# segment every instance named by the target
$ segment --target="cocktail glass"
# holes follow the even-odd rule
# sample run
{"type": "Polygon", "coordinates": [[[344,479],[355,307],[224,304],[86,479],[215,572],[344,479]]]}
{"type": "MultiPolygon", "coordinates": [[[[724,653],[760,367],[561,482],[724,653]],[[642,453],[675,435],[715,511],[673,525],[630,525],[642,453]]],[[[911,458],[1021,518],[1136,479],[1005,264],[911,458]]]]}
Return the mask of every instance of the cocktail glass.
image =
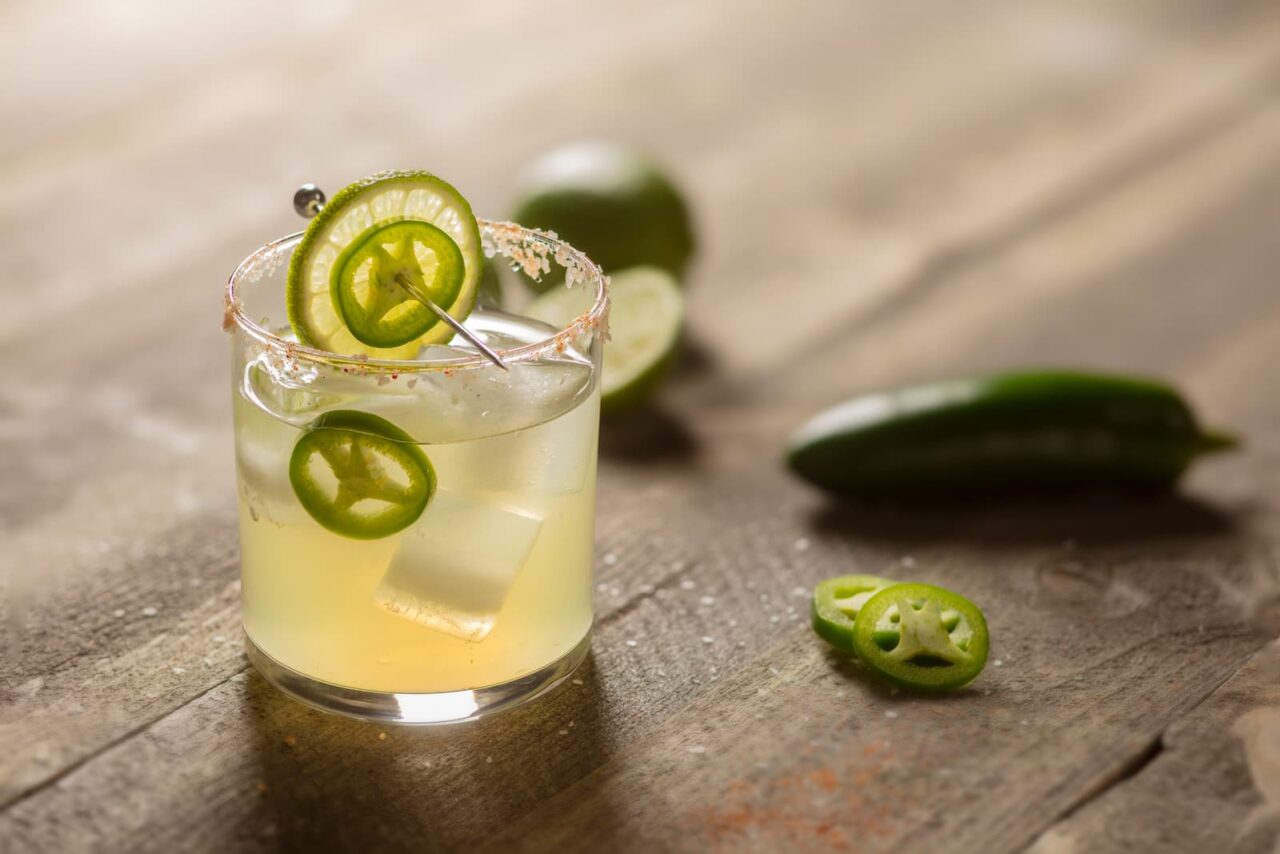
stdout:
{"type": "MultiPolygon", "coordinates": [[[[324,352],[296,343],[285,319],[285,271],[300,234],[269,243],[244,260],[229,280],[225,324],[232,336],[232,376],[241,553],[243,621],[249,658],[269,683],[317,709],[373,720],[425,724],[469,720],[533,698],[569,675],[587,653],[592,616],[593,537],[601,356],[608,302],[604,277],[590,260],[566,244],[514,224],[479,221],[485,255],[536,275],[556,264],[566,269],[562,287],[578,290],[583,313],[559,328],[512,313],[479,307],[465,325],[501,355],[509,370],[500,369],[462,341],[427,348],[416,361],[387,361],[324,352]],[[417,450],[400,453],[410,442],[427,457],[435,477],[435,494],[413,523],[387,534],[372,528],[359,538],[334,531],[301,500],[336,501],[354,463],[386,484],[394,506],[396,490],[413,491],[397,461],[420,458],[417,450]],[[392,424],[397,432],[368,437],[363,424],[392,424]]],[[[363,498],[365,511],[387,511],[376,499],[363,498]]]]}

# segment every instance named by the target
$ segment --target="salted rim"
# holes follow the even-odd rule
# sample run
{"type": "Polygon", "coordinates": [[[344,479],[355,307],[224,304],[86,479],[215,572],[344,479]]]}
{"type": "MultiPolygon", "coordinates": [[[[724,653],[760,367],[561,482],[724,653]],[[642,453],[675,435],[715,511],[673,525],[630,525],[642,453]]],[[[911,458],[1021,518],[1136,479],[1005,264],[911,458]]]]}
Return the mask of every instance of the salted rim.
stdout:
{"type": "MultiPolygon", "coordinates": [[[[551,351],[562,352],[577,336],[606,325],[609,302],[607,287],[608,281],[601,269],[584,254],[558,238],[555,233],[526,228],[511,222],[477,219],[485,257],[500,255],[510,260],[528,275],[536,278],[549,272],[552,260],[564,268],[566,287],[594,286],[597,294],[590,308],[551,336],[538,342],[496,351],[507,363],[535,359],[551,351]]],[[[338,354],[281,338],[249,318],[235,293],[239,284],[261,258],[291,241],[297,242],[304,233],[300,231],[264,244],[243,260],[229,278],[224,301],[223,329],[229,332],[235,325],[264,345],[281,352],[288,358],[325,364],[345,369],[397,373],[495,366],[482,355],[444,360],[395,360],[338,354]]]]}

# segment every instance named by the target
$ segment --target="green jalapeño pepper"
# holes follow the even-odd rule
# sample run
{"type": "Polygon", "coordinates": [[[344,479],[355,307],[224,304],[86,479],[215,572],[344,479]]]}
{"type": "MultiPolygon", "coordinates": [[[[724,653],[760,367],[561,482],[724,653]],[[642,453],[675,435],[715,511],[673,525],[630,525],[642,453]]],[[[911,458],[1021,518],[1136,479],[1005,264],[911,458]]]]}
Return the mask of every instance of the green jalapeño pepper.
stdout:
{"type": "Polygon", "coordinates": [[[422,513],[436,491],[435,471],[425,454],[407,433],[381,417],[360,411],[336,410],[324,414],[310,425],[296,443],[289,463],[289,478],[300,503],[317,522],[334,533],[357,539],[374,539],[392,535],[413,523],[422,513]]]}
{"type": "Polygon", "coordinates": [[[846,575],[827,579],[817,585],[813,592],[811,616],[813,629],[821,637],[834,647],[846,652],[854,652],[854,619],[862,606],[875,592],[898,583],[889,579],[868,575],[846,575]]]}
{"type": "Polygon", "coordinates": [[[1060,372],[1038,372],[956,380],[904,388],[857,397],[817,415],[793,436],[786,456],[789,467],[806,481],[835,493],[860,497],[920,498],[1024,491],[1032,489],[1169,488],[1198,455],[1235,446],[1234,439],[1199,428],[1190,407],[1174,389],[1156,382],[1132,378],[1060,372]]]}
{"type": "Polygon", "coordinates": [[[404,220],[374,228],[351,243],[333,265],[331,291],[334,303],[350,331],[361,343],[388,349],[414,340],[436,324],[438,319],[431,309],[415,298],[405,284],[426,295],[439,306],[453,305],[465,277],[465,261],[459,246],[441,229],[424,221],[404,220]]]}
{"type": "Polygon", "coordinates": [[[987,659],[989,640],[985,617],[975,605],[959,594],[932,585],[912,583],[894,585],[878,591],[863,605],[856,618],[853,639],[854,651],[864,664],[897,685],[921,691],[946,691],[967,684],[981,672],[987,659]]]}

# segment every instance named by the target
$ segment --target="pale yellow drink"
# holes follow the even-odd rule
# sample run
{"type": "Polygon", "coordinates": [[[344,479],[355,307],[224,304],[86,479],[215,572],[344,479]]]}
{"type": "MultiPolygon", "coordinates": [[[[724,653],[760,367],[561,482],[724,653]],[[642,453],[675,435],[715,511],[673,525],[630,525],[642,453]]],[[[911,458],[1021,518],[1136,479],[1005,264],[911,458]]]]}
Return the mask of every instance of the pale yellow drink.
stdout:
{"type": "MultiPolygon", "coordinates": [[[[316,680],[365,691],[440,692],[478,688],[514,680],[564,656],[590,631],[594,498],[599,392],[590,363],[570,352],[532,365],[516,365],[510,377],[482,368],[469,377],[440,374],[419,379],[412,388],[373,385],[370,379],[339,377],[340,389],[315,383],[305,398],[280,392],[263,366],[240,365],[235,393],[244,623],[249,638],[276,662],[316,680]],[[288,480],[289,457],[307,421],[334,407],[377,413],[419,439],[437,475],[438,491],[419,519],[403,531],[378,539],[354,539],[326,530],[303,509],[288,480]],[[501,413],[482,407],[505,404],[501,413]]],[[[519,322],[507,318],[503,330],[510,334],[519,322]]]]}

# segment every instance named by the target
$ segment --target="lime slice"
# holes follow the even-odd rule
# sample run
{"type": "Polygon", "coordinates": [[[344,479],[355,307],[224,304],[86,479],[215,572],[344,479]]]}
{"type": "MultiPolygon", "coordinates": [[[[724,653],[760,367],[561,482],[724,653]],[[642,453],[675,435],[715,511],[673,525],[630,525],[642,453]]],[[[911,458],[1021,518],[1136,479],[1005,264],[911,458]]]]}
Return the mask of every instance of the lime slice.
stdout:
{"type": "MultiPolygon", "coordinates": [[[[519,178],[519,196],[511,218],[524,226],[549,230],[583,252],[608,273],[635,266],[657,266],[680,280],[696,246],[689,210],[675,184],[660,167],[638,150],[615,143],[586,141],[564,145],[535,160],[519,178]]],[[[563,272],[555,268],[540,280],[524,279],[534,290],[546,291],[561,281],[563,272]]]]}
{"type": "Polygon", "coordinates": [[[457,245],[443,231],[425,222],[406,220],[381,227],[346,248],[334,265],[333,295],[350,332],[362,343],[379,348],[392,348],[418,339],[439,321],[439,317],[405,288],[408,284],[440,306],[451,305],[456,299],[465,274],[464,259],[457,245]]]}
{"type": "MultiPolygon", "coordinates": [[[[352,248],[368,245],[375,234],[396,223],[415,220],[435,227],[452,241],[462,258],[463,276],[451,301],[440,306],[459,321],[471,313],[481,272],[481,252],[478,228],[468,202],[449,184],[427,172],[382,172],[347,187],[336,194],[309,225],[292,258],[288,275],[287,304],[289,320],[300,342],[341,354],[362,354],[378,358],[413,358],[422,346],[447,340],[454,333],[446,324],[433,322],[414,338],[392,345],[363,342],[348,326],[340,300],[343,287],[338,281],[352,248]]],[[[415,253],[420,267],[444,266],[432,248],[415,241],[415,253]]],[[[403,327],[392,323],[401,334],[414,327],[413,318],[421,318],[415,311],[403,327]]],[[[355,290],[359,267],[352,270],[351,288],[355,290]]],[[[367,308],[371,304],[367,298],[355,300],[367,308]]],[[[396,340],[399,336],[390,334],[377,340],[396,340]]],[[[398,315],[408,307],[395,309],[398,315]]]]}
{"type": "MultiPolygon", "coordinates": [[[[604,349],[602,381],[602,406],[606,411],[617,412],[638,406],[650,398],[673,360],[683,317],[683,301],[676,281],[663,270],[650,267],[635,267],[613,274],[609,285],[610,305],[609,322],[610,338],[604,349]]],[[[593,295],[585,288],[560,287],[537,298],[527,312],[532,317],[557,326],[564,326],[588,309],[593,295]]]]}
{"type": "Polygon", "coordinates": [[[435,471],[425,454],[408,434],[380,416],[353,410],[335,410],[324,414],[309,426],[296,443],[289,462],[289,480],[301,504],[318,523],[332,532],[355,539],[374,539],[392,535],[413,523],[422,513],[436,491],[435,471]]]}

